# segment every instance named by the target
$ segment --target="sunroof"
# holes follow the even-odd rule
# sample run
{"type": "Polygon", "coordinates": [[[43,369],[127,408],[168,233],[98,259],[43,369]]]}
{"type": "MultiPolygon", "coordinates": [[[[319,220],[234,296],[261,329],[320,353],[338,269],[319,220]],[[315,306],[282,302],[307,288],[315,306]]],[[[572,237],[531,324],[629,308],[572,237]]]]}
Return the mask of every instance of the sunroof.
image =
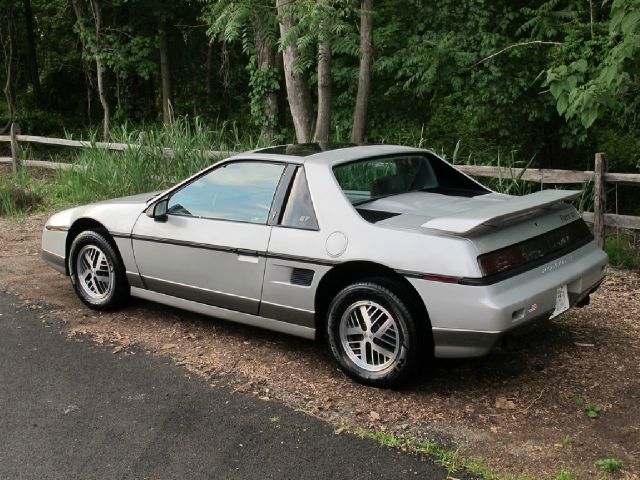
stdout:
{"type": "Polygon", "coordinates": [[[271,154],[288,155],[304,157],[325,151],[347,148],[357,146],[356,144],[344,143],[334,143],[322,142],[320,143],[311,143],[295,144],[276,146],[258,150],[261,153],[271,154]]]}

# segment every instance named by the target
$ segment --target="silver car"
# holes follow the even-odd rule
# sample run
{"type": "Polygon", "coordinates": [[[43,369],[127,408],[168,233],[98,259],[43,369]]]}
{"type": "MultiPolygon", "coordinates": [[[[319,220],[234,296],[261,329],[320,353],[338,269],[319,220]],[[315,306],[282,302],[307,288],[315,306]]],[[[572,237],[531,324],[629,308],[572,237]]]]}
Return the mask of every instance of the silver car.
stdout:
{"type": "Polygon", "coordinates": [[[337,363],[347,374],[361,382],[377,386],[395,385],[426,364],[428,357],[454,358],[484,356],[505,333],[557,316],[575,304],[584,305],[607,273],[607,255],[599,248],[578,212],[567,202],[580,192],[546,190],[518,197],[493,192],[428,150],[389,145],[365,146],[307,144],[274,147],[241,154],[215,164],[164,192],[139,195],[68,209],[49,218],[42,236],[42,257],[55,268],[69,277],[82,302],[95,309],[112,309],[122,304],[129,295],[229,320],[308,338],[326,337],[337,363]]]}

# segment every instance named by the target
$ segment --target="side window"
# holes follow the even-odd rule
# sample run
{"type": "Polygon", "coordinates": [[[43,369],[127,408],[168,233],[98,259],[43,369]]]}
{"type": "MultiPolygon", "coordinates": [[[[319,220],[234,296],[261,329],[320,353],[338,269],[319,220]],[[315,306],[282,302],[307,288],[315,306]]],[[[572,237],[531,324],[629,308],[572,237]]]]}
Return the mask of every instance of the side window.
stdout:
{"type": "Polygon", "coordinates": [[[310,195],[306,178],[303,168],[299,167],[296,172],[282,217],[280,224],[284,226],[312,230],[318,230],[318,225],[310,195]]]}
{"type": "Polygon", "coordinates": [[[197,179],[171,196],[168,206],[168,214],[238,221],[262,224],[266,224],[275,192],[285,167],[284,165],[250,161],[226,164],[197,179]]]}

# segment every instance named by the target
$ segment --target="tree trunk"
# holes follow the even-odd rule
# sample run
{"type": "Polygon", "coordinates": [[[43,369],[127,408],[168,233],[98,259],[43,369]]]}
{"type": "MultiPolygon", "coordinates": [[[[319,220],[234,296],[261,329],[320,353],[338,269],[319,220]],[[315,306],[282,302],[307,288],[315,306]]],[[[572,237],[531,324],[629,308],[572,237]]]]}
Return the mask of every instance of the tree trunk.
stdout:
{"type": "Polygon", "coordinates": [[[8,120],[7,124],[3,127],[3,131],[10,127],[16,116],[16,108],[14,102],[14,84],[15,80],[14,75],[15,31],[16,31],[14,9],[13,3],[9,2],[6,13],[6,30],[0,31],[0,39],[3,51],[5,75],[5,85],[3,91],[7,107],[8,120]]]}
{"type": "MultiPolygon", "coordinates": [[[[108,101],[106,96],[104,82],[104,73],[103,64],[100,52],[98,52],[95,57],[96,63],[97,85],[99,97],[103,110],[103,139],[108,142],[109,136],[110,109],[108,101]]],[[[91,4],[94,18],[96,42],[99,49],[101,46],[101,38],[102,16],[99,0],[91,0],[91,4]]]]}
{"type": "MultiPolygon", "coordinates": [[[[308,76],[306,73],[300,73],[295,71],[296,63],[299,56],[298,48],[294,40],[283,49],[283,62],[285,73],[285,79],[288,101],[293,120],[297,141],[300,143],[308,142],[311,137],[312,117],[312,103],[309,89],[308,76]]],[[[287,6],[291,4],[291,0],[276,0],[276,6],[279,19],[279,26],[281,35],[281,39],[286,39],[288,33],[294,25],[294,21],[291,15],[287,10],[287,6]]]]}
{"type": "Polygon", "coordinates": [[[213,87],[212,83],[213,79],[213,45],[212,41],[209,41],[207,46],[206,67],[206,92],[207,106],[206,110],[208,113],[213,102],[213,87]]]}
{"type": "MultiPolygon", "coordinates": [[[[101,55],[98,50],[95,55],[96,71],[98,92],[100,101],[103,111],[103,137],[106,142],[109,137],[109,131],[110,111],[108,102],[105,91],[103,76],[104,73],[101,55]]],[[[83,37],[87,34],[86,30],[84,8],[82,0],[71,0],[73,8],[77,18],[79,27],[81,34],[82,49],[86,51],[86,44],[83,37]]],[[[100,38],[102,22],[102,18],[99,1],[97,0],[91,0],[91,6],[94,19],[96,45],[100,48],[100,38]]]]}
{"type": "Polygon", "coordinates": [[[325,41],[319,44],[318,73],[318,105],[314,141],[319,142],[327,142],[329,138],[331,126],[331,110],[332,88],[331,72],[332,60],[331,41],[325,41]]]}
{"type": "Polygon", "coordinates": [[[162,19],[158,19],[158,26],[160,60],[161,80],[162,98],[163,120],[165,124],[171,123],[173,116],[173,111],[171,97],[170,66],[169,60],[168,47],[166,28],[166,20],[162,19]]]}
{"type": "Polygon", "coordinates": [[[373,0],[361,0],[361,7],[360,46],[360,64],[358,88],[354,113],[354,118],[351,138],[353,143],[364,143],[368,105],[371,87],[371,73],[373,61],[373,20],[372,16],[373,4],[373,0]]]}
{"type": "Polygon", "coordinates": [[[38,108],[42,108],[42,103],[41,88],[39,76],[39,70],[37,60],[36,47],[36,43],[33,24],[33,17],[30,0],[23,0],[26,29],[27,51],[27,60],[31,78],[31,82],[33,90],[35,104],[38,108]]]}
{"type": "MultiPolygon", "coordinates": [[[[262,127],[262,134],[270,143],[274,140],[276,133],[276,127],[278,119],[278,103],[277,90],[272,90],[265,94],[263,99],[266,122],[262,127]]],[[[269,71],[275,71],[276,67],[276,53],[273,46],[263,35],[256,33],[255,38],[255,42],[257,57],[257,69],[264,72],[269,71]]]]}

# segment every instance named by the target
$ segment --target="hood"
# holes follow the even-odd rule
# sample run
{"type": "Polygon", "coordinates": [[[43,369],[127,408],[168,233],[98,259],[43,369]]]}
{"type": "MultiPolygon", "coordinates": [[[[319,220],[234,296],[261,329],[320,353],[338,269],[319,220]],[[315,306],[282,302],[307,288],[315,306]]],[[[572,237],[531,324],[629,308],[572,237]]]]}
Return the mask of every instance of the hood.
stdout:
{"type": "Polygon", "coordinates": [[[120,204],[143,204],[154,198],[159,195],[163,191],[154,191],[156,192],[151,192],[122,197],[101,201],[96,203],[97,205],[120,204]]]}

